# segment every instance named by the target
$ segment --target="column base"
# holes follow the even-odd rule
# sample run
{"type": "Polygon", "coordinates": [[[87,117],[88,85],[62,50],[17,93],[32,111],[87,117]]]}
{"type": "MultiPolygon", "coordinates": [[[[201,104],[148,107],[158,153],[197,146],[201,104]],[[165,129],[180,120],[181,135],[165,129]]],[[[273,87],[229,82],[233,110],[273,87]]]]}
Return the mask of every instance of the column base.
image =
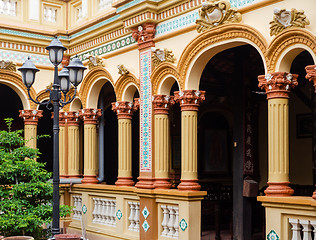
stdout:
{"type": "Polygon", "coordinates": [[[84,177],[81,181],[82,184],[97,184],[99,182],[95,175],[88,175],[90,176],[84,175],[84,177]]]}
{"type": "Polygon", "coordinates": [[[68,178],[68,175],[60,175],[60,178],[68,178]]]}
{"type": "Polygon", "coordinates": [[[268,182],[268,187],[264,192],[266,196],[274,196],[278,197],[287,196],[292,196],[294,192],[294,190],[290,187],[289,186],[289,182],[268,182]]]}
{"type": "Polygon", "coordinates": [[[312,197],[315,201],[316,199],[316,191],[314,191],[312,197]]]}
{"type": "Polygon", "coordinates": [[[201,187],[198,182],[197,184],[198,179],[181,179],[181,183],[178,185],[178,189],[182,191],[198,191],[202,188],[201,187]]]}
{"type": "Polygon", "coordinates": [[[134,186],[135,183],[134,182],[132,179],[132,177],[118,177],[118,179],[115,183],[115,185],[120,186],[134,186]]]}
{"type": "Polygon", "coordinates": [[[68,178],[80,178],[80,177],[79,173],[78,175],[68,175],[68,178]]]}
{"type": "Polygon", "coordinates": [[[139,180],[135,185],[135,187],[143,189],[154,189],[154,183],[155,179],[153,178],[141,177],[136,178],[139,180]]]}
{"type": "Polygon", "coordinates": [[[170,189],[171,187],[170,179],[168,178],[155,178],[154,187],[156,189],[170,189]]]}

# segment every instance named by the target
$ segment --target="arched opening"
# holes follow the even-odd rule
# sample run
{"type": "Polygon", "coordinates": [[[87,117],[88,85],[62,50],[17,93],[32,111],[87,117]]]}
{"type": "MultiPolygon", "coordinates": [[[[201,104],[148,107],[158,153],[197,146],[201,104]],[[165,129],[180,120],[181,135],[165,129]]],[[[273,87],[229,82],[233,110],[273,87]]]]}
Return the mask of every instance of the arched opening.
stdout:
{"type": "Polygon", "coordinates": [[[115,184],[117,179],[118,165],[118,126],[116,113],[113,112],[111,103],[116,101],[116,96],[112,85],[108,80],[102,87],[99,96],[98,104],[97,108],[102,109],[102,115],[100,119],[99,126],[99,158],[100,163],[99,170],[99,179],[106,182],[108,184],[115,184]],[[101,179],[103,174],[104,172],[104,179],[101,179]],[[101,165],[103,160],[103,166],[101,165]]]}
{"type": "Polygon", "coordinates": [[[7,130],[7,127],[4,119],[8,118],[12,118],[13,120],[12,126],[12,130],[23,129],[24,125],[23,121],[19,116],[19,110],[23,110],[23,105],[21,100],[18,94],[12,89],[8,86],[4,84],[0,84],[0,100],[2,104],[0,104],[0,110],[1,114],[0,119],[0,129],[3,130],[7,130]]]}
{"type": "MultiPolygon", "coordinates": [[[[208,194],[202,202],[202,235],[214,237],[218,239],[227,237],[237,239],[254,239],[258,235],[262,234],[262,226],[264,222],[264,210],[256,200],[256,196],[244,197],[243,192],[244,181],[253,180],[266,186],[266,180],[261,181],[261,176],[259,171],[260,161],[267,165],[267,159],[260,157],[261,151],[267,151],[267,142],[261,141],[259,134],[259,117],[268,118],[264,111],[260,112],[261,105],[266,106],[265,96],[256,94],[259,90],[257,76],[266,72],[262,58],[257,49],[250,45],[235,43],[228,50],[226,46],[218,46],[217,49],[226,49],[219,52],[210,50],[211,54],[209,60],[204,59],[196,60],[206,62],[199,81],[199,89],[206,91],[205,101],[200,105],[198,123],[198,171],[199,181],[202,187],[208,194]],[[248,219],[246,225],[244,219],[248,219]],[[260,145],[265,147],[259,149],[260,145]]],[[[267,130],[267,122],[260,122],[264,135],[267,130]]],[[[193,82],[187,84],[194,86],[193,82]]],[[[266,166],[263,171],[268,171],[266,166]]]]}
{"type": "Polygon", "coordinates": [[[316,121],[316,104],[315,89],[312,83],[309,82],[305,77],[306,73],[305,68],[306,66],[315,64],[311,54],[306,50],[299,49],[300,51],[293,49],[294,53],[298,52],[293,58],[292,62],[288,62],[288,68],[292,74],[298,74],[298,85],[291,92],[289,101],[290,127],[290,172],[289,170],[291,186],[294,190],[294,195],[301,196],[312,196],[313,190],[316,183],[316,152],[315,150],[316,142],[312,135],[316,133],[316,130],[314,126],[316,121]]]}
{"type": "MultiPolygon", "coordinates": [[[[43,110],[43,117],[39,120],[38,125],[38,129],[37,131],[38,135],[49,135],[50,137],[41,138],[38,142],[38,147],[41,154],[39,157],[38,161],[46,163],[45,168],[48,172],[53,172],[53,125],[52,112],[51,107],[52,109],[52,104],[49,104],[47,109],[46,105],[41,105],[39,106],[39,110],[43,110]]],[[[42,102],[47,102],[47,100],[46,100],[42,102]]]]}
{"type": "MultiPolygon", "coordinates": [[[[139,173],[139,162],[140,144],[140,137],[139,133],[140,125],[139,126],[140,118],[140,111],[138,110],[135,112],[134,112],[132,120],[132,172],[133,180],[136,184],[139,173]]],[[[137,89],[135,87],[135,90],[133,100],[134,100],[137,98],[139,98],[139,93],[137,89]]]]}

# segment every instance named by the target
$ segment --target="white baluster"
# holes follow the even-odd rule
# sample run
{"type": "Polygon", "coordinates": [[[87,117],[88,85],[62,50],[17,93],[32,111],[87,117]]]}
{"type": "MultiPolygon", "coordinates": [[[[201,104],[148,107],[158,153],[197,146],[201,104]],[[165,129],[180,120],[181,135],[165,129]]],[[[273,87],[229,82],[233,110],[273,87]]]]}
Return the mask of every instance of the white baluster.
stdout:
{"type": "Polygon", "coordinates": [[[308,220],[300,220],[300,224],[301,224],[303,228],[302,232],[303,230],[303,239],[306,240],[312,240],[312,236],[311,234],[312,230],[311,228],[310,221],[308,220]]]}
{"type": "Polygon", "coordinates": [[[76,219],[77,217],[78,206],[77,203],[77,197],[75,196],[73,196],[73,203],[74,207],[73,212],[73,219],[76,219]]]}
{"type": "Polygon", "coordinates": [[[175,216],[175,212],[172,206],[167,206],[167,207],[169,211],[169,218],[168,225],[167,225],[169,229],[168,236],[169,237],[171,237],[172,238],[175,232],[174,227],[175,216]]]}
{"type": "Polygon", "coordinates": [[[292,240],[302,240],[301,238],[300,231],[301,229],[300,224],[298,219],[289,219],[289,222],[292,226],[292,240]]]}
{"type": "Polygon", "coordinates": [[[312,226],[314,230],[313,229],[314,236],[314,240],[316,240],[316,221],[310,221],[310,223],[312,226]]]}
{"type": "Polygon", "coordinates": [[[167,225],[169,220],[169,210],[168,210],[166,205],[161,205],[161,206],[163,213],[163,219],[162,223],[163,231],[161,235],[166,237],[168,234],[169,230],[167,225]]]}
{"type": "Polygon", "coordinates": [[[106,219],[105,224],[108,225],[109,225],[110,221],[111,221],[110,216],[111,208],[110,203],[108,199],[104,200],[106,201],[106,215],[105,213],[106,219]]]}
{"type": "Polygon", "coordinates": [[[112,200],[108,200],[110,205],[109,217],[110,221],[109,219],[109,224],[110,226],[114,225],[113,212],[114,204],[112,200]]]}
{"type": "Polygon", "coordinates": [[[101,223],[104,224],[105,224],[106,220],[106,199],[102,199],[101,208],[101,223]]]}
{"type": "Polygon", "coordinates": [[[134,231],[139,232],[139,227],[140,217],[139,219],[140,213],[140,203],[138,202],[136,203],[135,204],[135,213],[134,220],[135,222],[134,231]]]}
{"type": "Polygon", "coordinates": [[[82,217],[82,198],[83,197],[79,196],[79,219],[83,218],[82,217]]]}
{"type": "Polygon", "coordinates": [[[102,223],[102,200],[104,200],[100,198],[98,202],[98,223],[102,223]]]}
{"type": "Polygon", "coordinates": [[[112,214],[113,224],[111,225],[116,226],[116,200],[112,200],[113,205],[112,214]]]}
{"type": "Polygon", "coordinates": [[[178,239],[179,237],[179,207],[174,207],[175,215],[174,228],[175,232],[173,236],[173,238],[178,239]]]}
{"type": "Polygon", "coordinates": [[[16,1],[10,1],[10,10],[9,15],[15,16],[16,14],[16,1]]]}
{"type": "Polygon", "coordinates": [[[96,198],[93,198],[93,203],[94,209],[92,213],[93,218],[92,222],[96,222],[96,212],[97,208],[96,203],[96,198]]]}
{"type": "Polygon", "coordinates": [[[134,202],[128,202],[130,209],[130,211],[129,218],[128,218],[130,222],[130,224],[128,228],[129,230],[133,231],[134,229],[135,223],[134,219],[135,211],[135,207],[133,203],[134,202]]]}

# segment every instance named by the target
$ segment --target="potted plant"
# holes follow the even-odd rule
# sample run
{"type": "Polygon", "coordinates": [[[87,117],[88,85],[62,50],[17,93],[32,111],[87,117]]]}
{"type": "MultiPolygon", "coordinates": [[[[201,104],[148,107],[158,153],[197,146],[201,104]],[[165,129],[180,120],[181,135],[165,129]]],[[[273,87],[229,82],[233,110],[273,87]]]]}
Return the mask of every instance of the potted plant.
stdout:
{"type": "MultiPolygon", "coordinates": [[[[50,180],[51,174],[44,169],[45,164],[36,161],[40,153],[38,149],[34,149],[24,146],[26,142],[23,137],[23,130],[11,131],[12,119],[5,119],[8,129],[7,131],[0,131],[0,222],[0,234],[6,237],[20,235],[25,236],[30,235],[36,239],[48,237],[49,232],[43,229],[42,225],[52,222],[52,200],[53,188],[50,180]]],[[[71,213],[71,207],[67,206],[60,206],[61,212],[61,217],[71,213]]]]}

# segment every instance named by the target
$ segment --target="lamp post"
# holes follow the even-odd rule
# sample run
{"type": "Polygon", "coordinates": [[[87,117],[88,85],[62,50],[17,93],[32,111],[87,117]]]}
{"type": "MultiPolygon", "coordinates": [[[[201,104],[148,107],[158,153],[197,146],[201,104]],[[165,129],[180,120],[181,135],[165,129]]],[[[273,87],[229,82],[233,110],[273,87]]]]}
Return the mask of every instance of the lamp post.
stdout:
{"type": "Polygon", "coordinates": [[[50,101],[43,103],[39,102],[37,98],[34,100],[30,94],[30,89],[35,80],[35,75],[38,70],[28,56],[27,61],[18,69],[22,75],[22,80],[25,86],[27,87],[29,99],[35,103],[41,105],[46,105],[47,108],[50,102],[53,102],[53,178],[53,213],[52,232],[53,236],[60,233],[59,220],[59,181],[60,183],[59,174],[59,108],[60,108],[73,101],[77,92],[77,87],[81,82],[83,78],[83,73],[86,68],[77,56],[69,63],[69,65],[62,69],[58,76],[58,65],[62,62],[63,54],[66,49],[59,40],[55,37],[50,44],[50,45],[45,48],[49,51],[49,56],[50,60],[54,66],[54,80],[51,91],[49,88],[50,96],[50,101]],[[70,91],[71,83],[74,87],[74,94],[72,97],[66,94],[70,91]],[[63,99],[61,93],[63,93],[63,99]]]}

